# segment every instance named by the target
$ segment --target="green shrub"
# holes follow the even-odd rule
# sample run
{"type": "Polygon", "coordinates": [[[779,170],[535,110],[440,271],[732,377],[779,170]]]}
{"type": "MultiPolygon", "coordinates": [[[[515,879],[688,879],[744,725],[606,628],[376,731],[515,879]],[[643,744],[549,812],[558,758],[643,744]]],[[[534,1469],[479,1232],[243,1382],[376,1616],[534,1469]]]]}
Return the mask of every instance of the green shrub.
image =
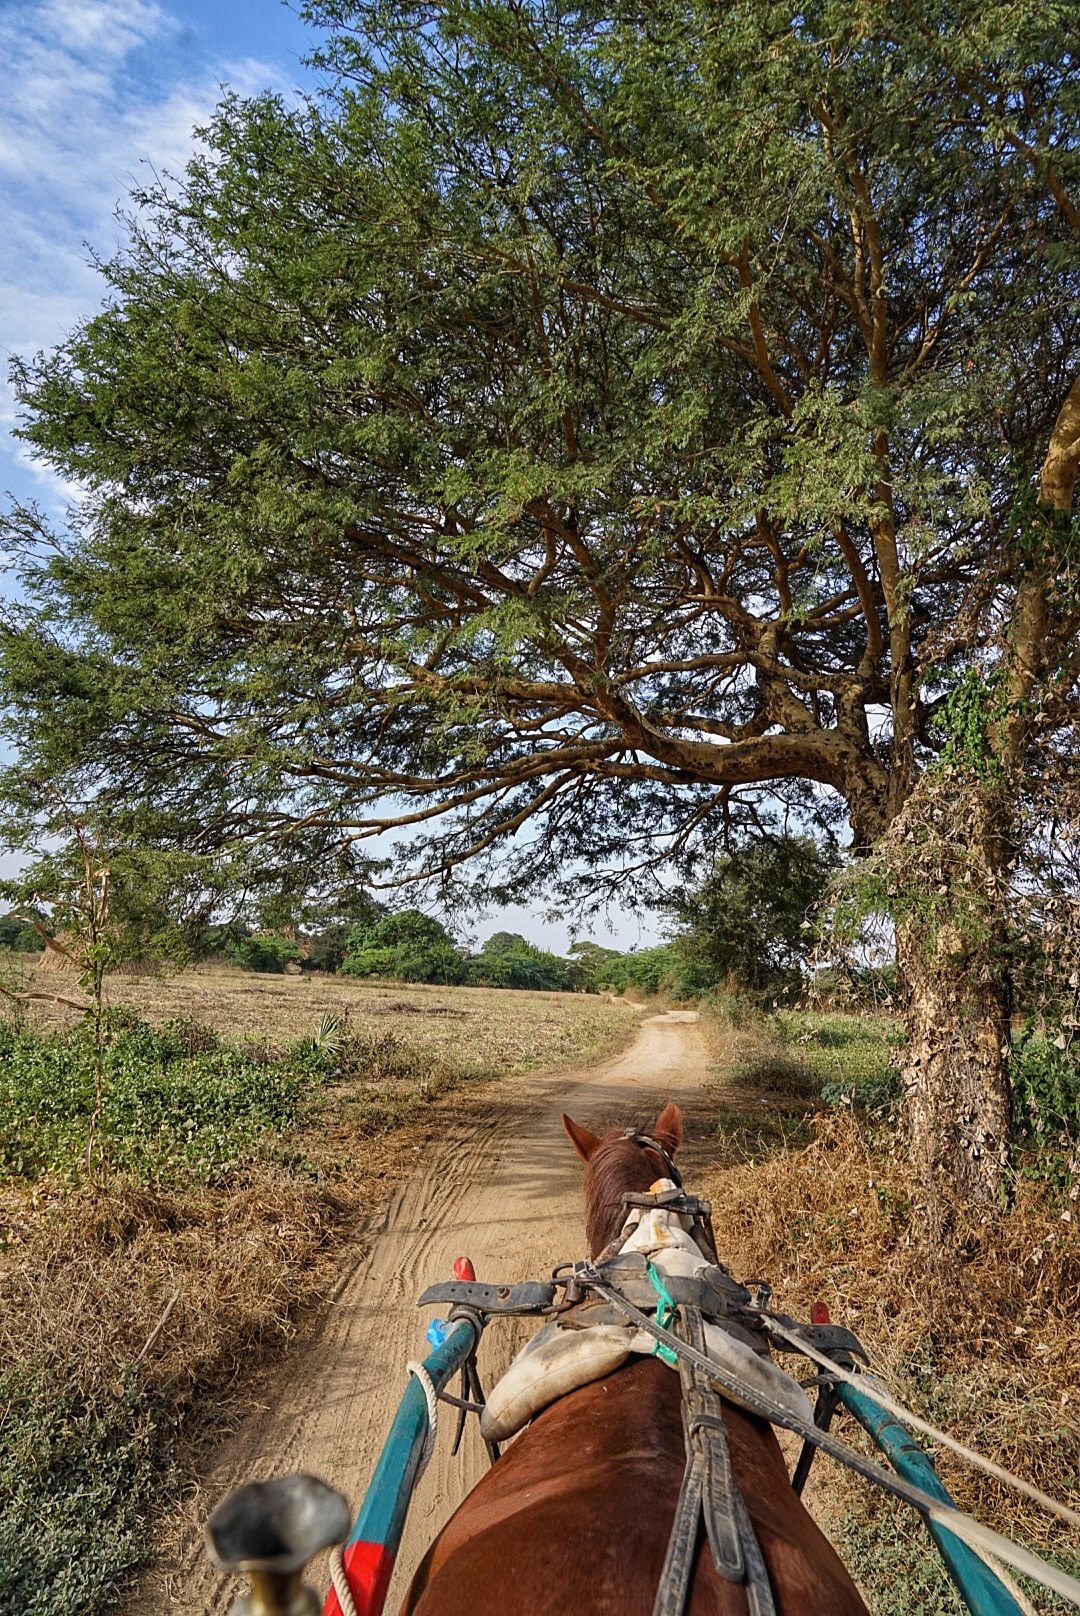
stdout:
{"type": "Polygon", "coordinates": [[[237,939],[230,939],[227,948],[227,957],[231,962],[251,971],[267,974],[284,974],[287,964],[302,961],[302,951],[296,943],[284,937],[270,933],[265,933],[237,939]]]}
{"type": "Polygon", "coordinates": [[[528,943],[525,938],[512,933],[500,932],[487,940],[480,952],[465,961],[464,980],[473,985],[541,991],[568,991],[584,982],[584,973],[579,966],[528,943]]]}
{"type": "Polygon", "coordinates": [[[148,1511],[161,1483],[161,1469],[168,1456],[168,1432],[158,1403],[132,1385],[87,1395],[66,1382],[55,1366],[25,1365],[0,1377],[0,1610],[27,1616],[94,1616],[117,1596],[128,1573],[147,1558],[148,1511]]]}
{"type": "Polygon", "coordinates": [[[901,1026],[886,1016],[857,1015],[844,1013],[778,1012],[772,1021],[779,1034],[817,1076],[822,1100],[829,1105],[852,1105],[872,1113],[893,1113],[899,1098],[899,1078],[895,1055],[904,1038],[901,1026]]]}
{"type": "Polygon", "coordinates": [[[457,984],[464,980],[465,968],[462,957],[445,928],[439,922],[413,908],[385,917],[372,924],[363,923],[353,928],[341,969],[344,973],[364,977],[388,977],[408,982],[457,984]]]}
{"type": "Polygon", "coordinates": [[[820,1093],[822,1086],[820,1074],[806,1061],[783,1047],[767,1049],[747,1060],[737,1064],[732,1074],[732,1081],[736,1084],[754,1091],[796,1099],[813,1099],[820,1093]]]}
{"type": "Polygon", "coordinates": [[[325,928],[311,939],[306,957],[301,961],[303,970],[330,972],[337,972],[341,970],[347,953],[352,926],[344,924],[333,924],[325,928]]]}
{"type": "Polygon", "coordinates": [[[674,894],[668,906],[682,928],[672,944],[683,962],[689,989],[699,991],[726,982],[772,997],[797,995],[815,934],[811,918],[820,906],[841,859],[836,849],[805,836],[776,834],[749,840],[717,858],[699,885],[674,894]]]}
{"type": "Polygon", "coordinates": [[[1014,1042],[1011,1054],[1011,1073],[1013,1082],[1017,1129],[1033,1140],[1046,1139],[1073,1140],[1080,1138],[1080,1066],[1071,1047],[1062,1047],[1063,1034],[1052,1035],[1052,1030],[1028,1025],[1014,1042]]]}
{"type": "Polygon", "coordinates": [[[1030,1022],[1013,1041],[1009,1070],[1013,1086],[1015,1139],[1021,1148],[1019,1163],[1022,1173],[1064,1185],[1072,1182],[1076,1169],[1076,1146],[1080,1136],[1080,1064],[1062,1032],[1030,1022]]]}
{"type": "Polygon", "coordinates": [[[656,996],[663,992],[669,992],[675,997],[682,997],[686,984],[682,963],[674,947],[669,944],[662,944],[651,948],[615,955],[603,961],[597,969],[594,978],[597,988],[622,993],[631,987],[648,996],[656,996]]]}
{"type": "Polygon", "coordinates": [[[39,932],[29,922],[21,920],[12,915],[0,916],[0,947],[19,953],[44,952],[45,943],[39,932]]]}
{"type": "MultiPolygon", "coordinates": [[[[256,1151],[263,1137],[294,1126],[309,1095],[323,1076],[323,1064],[315,1051],[268,1062],[226,1045],[204,1029],[176,1021],[158,1030],[138,1023],[118,1031],[104,1051],[104,1107],[96,1135],[109,1162],[146,1182],[164,1182],[183,1177],[214,1181],[256,1151]]],[[[32,1180],[48,1172],[72,1173],[80,1168],[95,1102],[94,1059],[90,1041],[81,1033],[46,1037],[0,1025],[0,1178],[32,1180]]]]}

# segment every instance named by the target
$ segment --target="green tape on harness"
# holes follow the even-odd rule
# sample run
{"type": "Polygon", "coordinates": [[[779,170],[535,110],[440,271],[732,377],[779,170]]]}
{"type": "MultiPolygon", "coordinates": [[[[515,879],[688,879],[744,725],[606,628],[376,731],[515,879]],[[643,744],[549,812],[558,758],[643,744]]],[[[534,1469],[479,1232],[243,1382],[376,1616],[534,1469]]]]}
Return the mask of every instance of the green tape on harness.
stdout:
{"type": "MultiPolygon", "coordinates": [[[[675,1303],[656,1270],[653,1264],[650,1260],[647,1265],[647,1276],[658,1297],[658,1304],[656,1310],[656,1324],[662,1328],[667,1328],[675,1315],[675,1303]]],[[[653,1346],[652,1355],[658,1357],[671,1368],[678,1368],[678,1360],[676,1352],[670,1347],[658,1341],[653,1346]]]]}

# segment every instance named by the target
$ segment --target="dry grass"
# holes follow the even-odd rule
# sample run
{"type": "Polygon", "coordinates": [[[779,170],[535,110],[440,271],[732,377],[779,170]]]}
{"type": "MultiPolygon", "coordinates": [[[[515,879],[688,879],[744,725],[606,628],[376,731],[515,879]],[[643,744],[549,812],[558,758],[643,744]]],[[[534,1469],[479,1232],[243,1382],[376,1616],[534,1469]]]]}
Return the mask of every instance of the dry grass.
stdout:
{"type": "MultiPolygon", "coordinates": [[[[779,1097],[769,1099],[769,1121],[748,1149],[748,1119],[761,1096],[728,1086],[721,1090],[720,1163],[702,1187],[714,1204],[714,1223],[723,1256],[736,1273],[768,1276],[783,1310],[806,1318],[813,1300],[825,1300],[835,1322],[853,1327],[869,1351],[873,1367],[907,1406],[1077,1508],[1080,1461],[1080,1251],[1075,1200],[1046,1184],[1019,1179],[1011,1209],[959,1220],[957,1254],[948,1262],[918,1246],[911,1234],[915,1189],[904,1153],[890,1146],[890,1135],[847,1108],[808,1114],[805,1104],[796,1106],[785,1122],[779,1097]]],[[[878,1613],[951,1610],[953,1597],[920,1545],[921,1527],[904,1521],[900,1509],[819,1460],[834,1536],[853,1570],[871,1582],[870,1599],[878,1613]]],[[[1020,1535],[1044,1552],[1074,1555],[1076,1548],[1046,1515],[942,1453],[938,1457],[941,1475],[960,1505],[1009,1535],[1020,1535]]],[[[861,1441],[853,1421],[846,1420],[841,1435],[861,1441]]],[[[747,1059],[746,1035],[736,1031],[740,1060],[747,1059]]]]}
{"type": "Polygon", "coordinates": [[[359,1204],[354,1190],[296,1182],[286,1170],[263,1162],[247,1172],[244,1187],[187,1194],[147,1191],[122,1178],[100,1181],[66,1194],[46,1191],[33,1197],[8,1190],[0,1201],[7,1237],[3,1265],[4,1308],[0,1318],[0,1352],[9,1364],[19,1359],[52,1367],[81,1392],[118,1391],[132,1365],[144,1368],[143,1384],[219,1390],[235,1378],[253,1351],[292,1332],[297,1306],[318,1291],[329,1270],[334,1241],[359,1204]]]}
{"type": "MultiPolygon", "coordinates": [[[[222,1177],[206,1182],[142,1182],[115,1172],[90,1183],[58,1173],[0,1188],[0,1604],[28,1616],[91,1616],[106,1608],[150,1546],[146,1518],[183,1479],[177,1453],[197,1454],[201,1432],[219,1433],[235,1384],[288,1341],[334,1278],[342,1238],[413,1163],[412,1142],[438,1123],[444,1096],[466,1079],[598,1059],[631,1041],[637,1020],[628,1008],[595,998],[465,989],[378,987],[330,978],[266,978],[229,970],[205,970],[172,977],[110,983],[110,997],[153,1023],[182,1018],[184,1047],[195,1054],[209,1029],[268,1058],[315,1031],[327,1012],[339,1017],[332,1074],[312,1083],[300,1125],[259,1142],[222,1177]]],[[[55,1031],[74,1018],[54,1012],[35,1015],[38,1031],[55,1031]]],[[[460,1092],[446,1104],[472,1103],[460,1092]]]]}
{"type": "MultiPolygon", "coordinates": [[[[602,1058],[624,1046],[632,1035],[634,1018],[628,1007],[595,995],[385,983],[325,974],[263,975],[226,966],[204,966],[132,980],[119,975],[106,981],[108,1003],[127,1007],[152,1024],[183,1016],[211,1028],[222,1037],[259,1048],[278,1047],[313,1032],[326,1014],[346,1018],[349,1032],[376,1037],[391,1031],[404,1041],[450,1065],[512,1072],[602,1058]]],[[[31,1013],[32,1026],[68,1026],[75,1018],[64,1008],[41,1003],[31,1013]]],[[[39,968],[32,971],[32,985],[51,992],[56,984],[39,968]]]]}
{"type": "Polygon", "coordinates": [[[409,1142],[439,1119],[431,1103],[414,1108],[410,1124],[370,1140],[332,1184],[298,1178],[283,1166],[263,1161],[250,1164],[239,1184],[187,1193],[146,1190],[119,1176],[63,1194],[49,1188],[0,1196],[4,1241],[0,1273],[0,1607],[31,1616],[51,1616],[56,1609],[91,1616],[111,1607],[155,1540],[151,1523],[242,1411],[243,1387],[288,1343],[336,1279],[341,1240],[414,1158],[409,1142]]]}

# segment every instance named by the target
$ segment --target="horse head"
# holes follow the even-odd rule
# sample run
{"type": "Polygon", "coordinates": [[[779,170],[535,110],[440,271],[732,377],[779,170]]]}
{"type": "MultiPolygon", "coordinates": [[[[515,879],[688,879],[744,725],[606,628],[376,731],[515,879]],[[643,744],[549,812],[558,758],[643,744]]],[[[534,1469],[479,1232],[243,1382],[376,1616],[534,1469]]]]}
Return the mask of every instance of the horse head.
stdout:
{"type": "Polygon", "coordinates": [[[672,1176],[672,1159],[682,1142],[682,1115],[679,1106],[670,1102],[661,1112],[652,1127],[641,1131],[614,1130],[601,1137],[563,1113],[562,1122],[576,1150],[587,1164],[585,1187],[587,1212],[586,1233],[591,1256],[596,1257],[620,1231],[627,1213],[621,1197],[627,1192],[645,1192],[656,1179],[672,1176]]]}

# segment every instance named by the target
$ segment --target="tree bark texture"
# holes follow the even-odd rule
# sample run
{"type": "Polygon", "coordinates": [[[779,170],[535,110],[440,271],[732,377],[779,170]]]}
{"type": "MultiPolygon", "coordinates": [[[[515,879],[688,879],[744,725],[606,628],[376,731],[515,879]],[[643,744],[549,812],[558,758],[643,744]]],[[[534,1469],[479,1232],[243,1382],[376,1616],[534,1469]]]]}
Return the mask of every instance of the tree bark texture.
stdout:
{"type": "MultiPolygon", "coordinates": [[[[984,927],[945,923],[935,933],[912,923],[899,940],[899,961],[909,993],[907,1050],[902,1070],[908,1138],[931,1227],[944,1236],[952,1203],[993,1203],[1003,1194],[1012,1120],[1011,1089],[1007,1067],[1011,1006],[1002,899],[1007,863],[1013,851],[1015,788],[1030,738],[1032,697],[1047,669],[1052,669],[1071,641],[1071,624],[1052,626],[1046,595],[1055,564],[1051,543],[1045,552],[1022,556],[1005,660],[1007,707],[1004,725],[988,724],[987,748],[998,774],[996,789],[980,789],[974,781],[956,795],[951,824],[954,850],[967,849],[965,879],[983,890],[989,898],[984,927]]],[[[1080,462],[1080,381],[1077,377],[1061,407],[1042,468],[1038,501],[1053,531],[1070,517],[1080,462]]],[[[941,892],[958,880],[965,860],[949,856],[949,828],[938,815],[929,845],[938,850],[921,871],[926,889],[941,892]]]]}
{"type": "Polygon", "coordinates": [[[905,938],[900,951],[910,992],[907,1043],[902,1069],[907,1135],[926,1220],[933,1231],[943,1238],[955,1203],[994,1204],[1002,1195],[1012,1118],[1011,1091],[1003,1051],[1007,1049],[1010,1019],[1010,997],[1007,980],[984,963],[952,950],[961,940],[945,931],[928,958],[921,939],[905,938]]]}

